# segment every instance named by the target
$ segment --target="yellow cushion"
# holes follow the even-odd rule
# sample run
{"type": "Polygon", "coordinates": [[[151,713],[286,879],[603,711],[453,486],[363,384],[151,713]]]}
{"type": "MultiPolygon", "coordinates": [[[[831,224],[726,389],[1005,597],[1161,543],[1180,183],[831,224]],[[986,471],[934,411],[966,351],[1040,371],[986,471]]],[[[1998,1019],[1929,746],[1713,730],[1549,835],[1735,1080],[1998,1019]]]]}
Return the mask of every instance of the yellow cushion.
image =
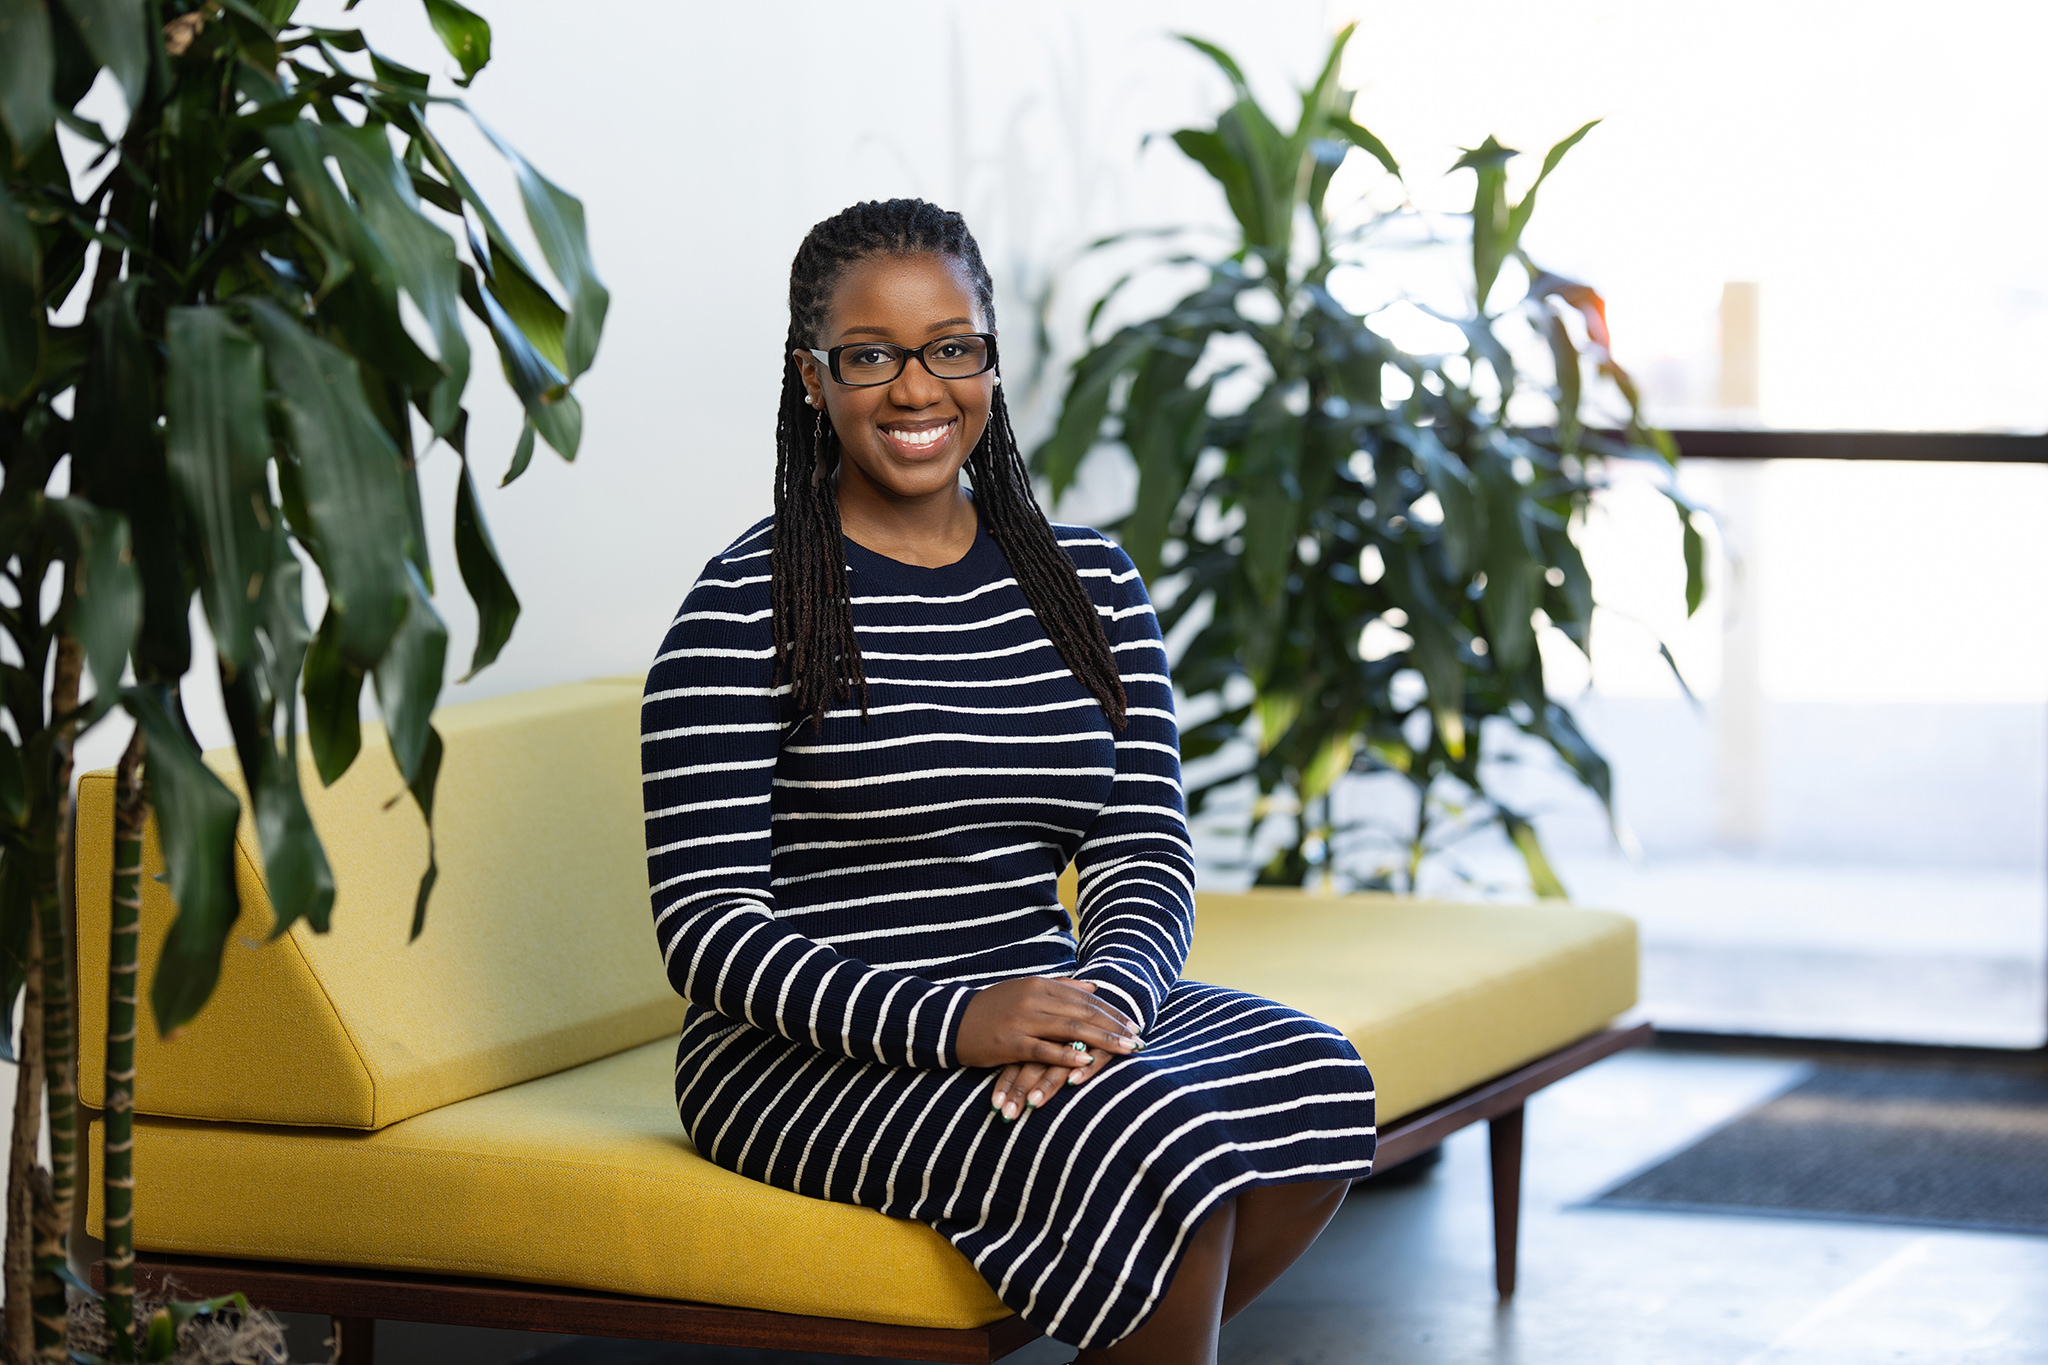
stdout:
{"type": "MultiPolygon", "coordinates": [[[[680,1029],[683,1005],[664,977],[648,919],[638,751],[639,679],[570,685],[447,708],[435,717],[446,744],[435,809],[441,873],[422,938],[407,945],[417,881],[427,859],[426,833],[376,725],[365,725],[362,753],[344,779],[323,790],[308,758],[301,779],[338,883],[330,934],[315,934],[302,922],[274,942],[253,824],[244,817],[236,862],[242,909],[212,1002],[174,1042],[160,1041],[145,1009],[138,1045],[138,1111],[180,1117],[378,1129],[432,1109],[630,1048],[680,1029]]],[[[83,1099],[101,1106],[113,777],[101,771],[81,780],[77,845],[83,1099]]],[[[142,1000],[174,910],[153,828],[145,843],[142,1000]]],[[[232,750],[219,750],[208,761],[239,790],[232,750]]]]}
{"type": "MultiPolygon", "coordinates": [[[[832,1317],[936,1327],[971,1328],[1009,1313],[963,1256],[925,1225],[791,1194],[722,1170],[697,1156],[681,1130],[671,1097],[674,1044],[666,1039],[554,1075],[437,1109],[370,1134],[144,1118],[136,1121],[136,1241],[144,1249],[471,1275],[832,1317]]],[[[101,1233],[100,1188],[93,1181],[88,1227],[101,1233]]]]}
{"type": "Polygon", "coordinates": [[[1477,905],[1414,901],[1383,895],[1320,896],[1287,889],[1233,894],[1201,893],[1186,977],[1245,990],[1287,1003],[1344,1031],[1374,1073],[1382,1124],[1460,1092],[1595,1031],[1635,1004],[1637,991],[1636,924],[1625,915],[1550,902],[1536,905],[1477,905]]]}

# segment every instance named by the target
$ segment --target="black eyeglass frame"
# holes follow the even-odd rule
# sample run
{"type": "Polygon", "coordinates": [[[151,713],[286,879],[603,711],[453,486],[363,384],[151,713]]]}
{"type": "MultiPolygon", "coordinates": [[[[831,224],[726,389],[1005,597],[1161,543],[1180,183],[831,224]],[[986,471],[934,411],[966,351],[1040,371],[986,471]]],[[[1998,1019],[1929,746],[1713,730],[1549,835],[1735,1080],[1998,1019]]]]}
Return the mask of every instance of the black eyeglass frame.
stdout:
{"type": "Polygon", "coordinates": [[[943,380],[975,378],[996,368],[998,340],[993,333],[960,333],[934,339],[916,348],[903,348],[892,343],[872,341],[844,344],[827,349],[807,348],[808,354],[825,366],[834,381],[847,388],[874,387],[892,383],[899,379],[913,356],[935,378],[943,380]],[[885,347],[902,352],[897,371],[886,379],[861,383],[847,381],[841,376],[840,357],[843,351],[864,347],[885,347]],[[938,375],[925,353],[929,347],[966,337],[972,337],[985,341],[987,363],[980,369],[968,375],[938,375]]]}

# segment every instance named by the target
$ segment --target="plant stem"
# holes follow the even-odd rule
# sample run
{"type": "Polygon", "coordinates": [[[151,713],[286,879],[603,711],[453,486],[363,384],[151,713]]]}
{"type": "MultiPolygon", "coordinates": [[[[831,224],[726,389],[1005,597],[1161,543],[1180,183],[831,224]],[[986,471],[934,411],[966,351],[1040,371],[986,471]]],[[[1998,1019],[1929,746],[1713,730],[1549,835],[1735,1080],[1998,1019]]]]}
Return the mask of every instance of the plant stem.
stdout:
{"type": "Polygon", "coordinates": [[[44,1032],[42,1052],[48,1105],[51,1153],[49,1202],[36,1210],[34,1304],[37,1357],[53,1365],[66,1365],[68,1299],[65,1281],[76,1162],[76,1086],[75,1019],[71,992],[65,902],[58,884],[70,841],[72,746],[83,656],[77,640],[68,634],[59,639],[53,669],[51,718],[58,724],[52,780],[56,801],[47,805],[55,824],[48,840],[36,840],[40,853],[34,873],[33,897],[41,941],[44,1032]]]}
{"type": "Polygon", "coordinates": [[[5,1258],[5,1358],[14,1365],[26,1365],[35,1357],[32,1303],[34,1263],[32,1233],[35,1200],[33,1182],[42,1123],[43,1073],[39,935],[31,931],[27,937],[27,963],[22,998],[22,1025],[10,1147],[5,1258]]]}
{"type": "Polygon", "coordinates": [[[1415,895],[1419,867],[1427,853],[1427,837],[1430,826],[1428,799],[1430,780],[1412,781],[1416,789],[1418,804],[1415,830],[1409,846],[1409,856],[1407,861],[1405,893],[1411,896],[1415,895]]]}
{"type": "Polygon", "coordinates": [[[121,759],[117,775],[109,946],[103,1161],[105,1285],[103,1307],[110,1338],[110,1361],[123,1365],[136,1359],[133,1307],[133,1123],[138,960],[143,834],[148,809],[142,775],[145,739],[138,725],[121,759]]]}

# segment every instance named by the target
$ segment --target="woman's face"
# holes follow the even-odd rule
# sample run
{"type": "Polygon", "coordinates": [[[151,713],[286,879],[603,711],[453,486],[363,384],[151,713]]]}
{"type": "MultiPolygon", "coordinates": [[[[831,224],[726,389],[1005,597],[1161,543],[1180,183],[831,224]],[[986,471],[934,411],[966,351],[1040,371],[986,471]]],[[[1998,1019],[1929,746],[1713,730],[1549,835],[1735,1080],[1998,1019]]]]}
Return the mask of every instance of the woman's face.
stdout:
{"type": "MultiPolygon", "coordinates": [[[[804,350],[796,352],[801,375],[813,404],[821,400],[844,453],[840,481],[862,479],[887,499],[916,500],[957,487],[957,475],[985,431],[990,415],[996,378],[993,370],[967,379],[938,379],[913,357],[893,382],[867,387],[842,386],[804,350]]],[[[912,349],[940,337],[988,330],[963,265],[949,256],[923,254],[908,256],[874,256],[856,264],[843,275],[833,295],[819,349],[879,340],[912,349]]]]}

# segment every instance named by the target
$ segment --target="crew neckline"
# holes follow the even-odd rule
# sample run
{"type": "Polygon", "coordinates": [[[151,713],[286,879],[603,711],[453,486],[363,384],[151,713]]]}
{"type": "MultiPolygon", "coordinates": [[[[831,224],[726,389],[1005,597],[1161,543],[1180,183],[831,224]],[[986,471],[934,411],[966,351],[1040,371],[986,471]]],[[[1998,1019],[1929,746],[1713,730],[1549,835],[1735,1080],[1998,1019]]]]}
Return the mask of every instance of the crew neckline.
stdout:
{"type": "Polygon", "coordinates": [[[927,566],[908,563],[872,550],[849,537],[842,536],[847,551],[849,568],[882,578],[925,584],[968,576],[978,576],[988,557],[1000,553],[988,533],[985,523],[977,514],[975,538],[961,558],[942,566],[927,566]]]}

